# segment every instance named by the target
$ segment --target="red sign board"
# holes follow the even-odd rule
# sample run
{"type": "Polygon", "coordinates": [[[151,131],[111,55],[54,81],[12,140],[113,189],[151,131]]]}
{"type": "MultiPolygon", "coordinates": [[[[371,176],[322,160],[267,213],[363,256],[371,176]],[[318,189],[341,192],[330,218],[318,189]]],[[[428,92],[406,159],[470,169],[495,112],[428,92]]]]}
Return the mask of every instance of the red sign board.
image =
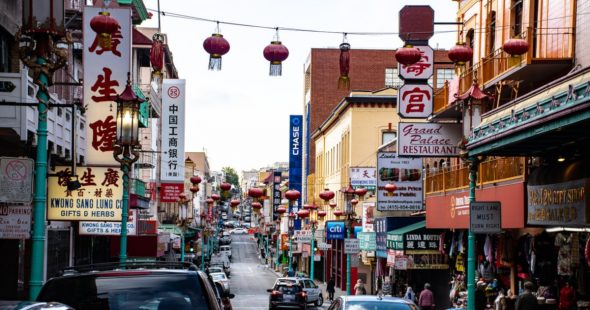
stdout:
{"type": "Polygon", "coordinates": [[[399,37],[404,41],[428,41],[433,36],[434,30],[434,11],[430,6],[424,5],[414,5],[412,6],[404,6],[399,13],[399,37]]]}
{"type": "Polygon", "coordinates": [[[182,183],[163,183],[161,184],[160,193],[160,201],[163,202],[177,202],[179,198],[179,194],[183,193],[184,191],[184,184],[182,183]]]}

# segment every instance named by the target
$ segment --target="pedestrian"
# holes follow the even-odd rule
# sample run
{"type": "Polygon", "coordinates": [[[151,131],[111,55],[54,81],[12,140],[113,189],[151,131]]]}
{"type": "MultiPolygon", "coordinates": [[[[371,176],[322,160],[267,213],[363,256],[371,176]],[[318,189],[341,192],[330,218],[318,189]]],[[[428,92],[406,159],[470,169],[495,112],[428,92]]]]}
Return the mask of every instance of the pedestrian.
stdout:
{"type": "Polygon", "coordinates": [[[330,278],[327,284],[327,286],[326,290],[328,294],[328,300],[332,301],[334,300],[335,286],[335,282],[333,278],[330,278]]]}
{"type": "Polygon", "coordinates": [[[576,304],[576,299],[575,292],[569,280],[565,280],[565,286],[560,290],[559,297],[559,305],[558,309],[561,310],[569,310],[574,309],[574,308],[576,304]]]}
{"type": "Polygon", "coordinates": [[[434,300],[433,293],[430,289],[430,286],[431,287],[429,283],[424,283],[424,288],[420,293],[418,301],[418,306],[419,306],[421,310],[433,310],[434,308],[434,300]]]}
{"type": "Polygon", "coordinates": [[[538,310],[538,302],[536,296],[532,294],[533,287],[533,283],[529,281],[524,283],[524,290],[517,298],[515,306],[515,310],[538,310]]]}
{"type": "Polygon", "coordinates": [[[403,298],[412,302],[415,302],[415,294],[411,286],[409,285],[408,285],[405,293],[403,297],[403,298]]]}
{"type": "Polygon", "coordinates": [[[391,295],[392,295],[392,284],[389,277],[385,277],[385,278],[382,289],[382,294],[386,296],[391,295]]]}
{"type": "Polygon", "coordinates": [[[356,295],[365,295],[366,293],[366,289],[364,284],[362,280],[360,279],[358,279],[356,285],[354,286],[355,294],[356,295]]]}

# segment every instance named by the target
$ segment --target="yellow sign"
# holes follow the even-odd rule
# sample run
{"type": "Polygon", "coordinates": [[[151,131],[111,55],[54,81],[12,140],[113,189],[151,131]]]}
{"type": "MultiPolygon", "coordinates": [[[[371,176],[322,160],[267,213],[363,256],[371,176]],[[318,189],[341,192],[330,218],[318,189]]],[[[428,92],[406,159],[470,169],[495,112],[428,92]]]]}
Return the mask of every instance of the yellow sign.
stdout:
{"type": "Polygon", "coordinates": [[[67,186],[68,182],[77,179],[71,175],[71,167],[59,166],[56,168],[56,176],[48,178],[48,205],[47,220],[60,220],[65,221],[69,220],[82,221],[121,221],[121,213],[123,188],[122,173],[119,168],[109,167],[77,167],[76,174],[81,185],[79,189],[68,191],[67,186]]]}

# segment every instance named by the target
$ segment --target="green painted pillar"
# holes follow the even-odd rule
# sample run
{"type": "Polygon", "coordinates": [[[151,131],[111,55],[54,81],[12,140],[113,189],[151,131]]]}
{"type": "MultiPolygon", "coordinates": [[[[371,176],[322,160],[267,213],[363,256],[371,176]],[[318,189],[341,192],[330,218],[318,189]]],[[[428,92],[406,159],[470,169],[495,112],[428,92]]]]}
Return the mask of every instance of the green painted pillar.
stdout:
{"type": "Polygon", "coordinates": [[[123,270],[125,268],[127,259],[127,229],[129,198],[129,182],[130,158],[124,157],[121,167],[123,174],[123,186],[122,207],[121,222],[120,245],[120,253],[119,258],[120,266],[123,270]]]}
{"type": "Polygon", "coordinates": [[[290,235],[289,238],[289,270],[290,272],[293,271],[292,266],[292,239],[290,235]]]}
{"type": "Polygon", "coordinates": [[[201,265],[201,271],[204,271],[205,265],[204,247],[204,232],[202,228],[201,230],[201,265]]]}
{"type": "MultiPolygon", "coordinates": [[[[467,290],[468,294],[467,297],[470,302],[468,302],[468,310],[475,310],[475,302],[471,302],[475,300],[475,269],[476,265],[475,250],[475,234],[469,229],[468,236],[468,247],[467,270],[467,290]]],[[[479,161],[475,158],[469,158],[469,197],[470,203],[476,201],[475,191],[476,187],[477,173],[479,161]]]]}
{"type": "MultiPolygon", "coordinates": [[[[351,293],[351,287],[350,289],[351,283],[351,267],[350,254],[346,254],[346,295],[350,295],[351,293]]],[[[348,222],[349,226],[349,238],[351,238],[353,234],[352,222],[349,218],[348,222]]]]}
{"type": "Polygon", "coordinates": [[[276,268],[278,269],[280,265],[280,241],[281,243],[280,232],[277,237],[277,241],[276,242],[277,246],[276,253],[276,268]]]}
{"type": "Polygon", "coordinates": [[[181,238],[181,262],[184,262],[185,260],[185,240],[184,231],[182,231],[181,238]]]}
{"type": "MultiPolygon", "coordinates": [[[[30,287],[29,296],[30,300],[35,300],[40,291],[43,284],[45,247],[45,230],[47,199],[47,185],[46,181],[47,177],[47,116],[49,96],[46,88],[49,83],[49,77],[41,71],[38,79],[41,84],[37,93],[37,99],[39,100],[38,111],[37,146],[36,150],[35,173],[35,186],[33,208],[33,223],[31,241],[31,269],[29,285],[30,287]]],[[[43,57],[37,57],[37,64],[42,65],[47,62],[43,57]]]]}
{"type": "Polygon", "coordinates": [[[268,236],[266,236],[265,241],[266,239],[265,259],[265,264],[268,261],[269,257],[269,249],[268,236]]]}
{"type": "Polygon", "coordinates": [[[311,251],[310,260],[310,274],[309,276],[313,281],[314,277],[314,268],[315,262],[314,258],[315,254],[314,247],[315,249],[315,224],[312,224],[312,231],[311,246],[310,253],[311,251]]]}

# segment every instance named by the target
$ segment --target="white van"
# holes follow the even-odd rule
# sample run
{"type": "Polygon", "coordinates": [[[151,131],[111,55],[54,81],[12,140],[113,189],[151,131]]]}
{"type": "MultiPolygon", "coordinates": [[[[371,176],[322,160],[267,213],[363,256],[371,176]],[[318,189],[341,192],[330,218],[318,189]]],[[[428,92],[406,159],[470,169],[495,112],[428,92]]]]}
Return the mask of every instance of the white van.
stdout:
{"type": "Polygon", "coordinates": [[[221,253],[226,255],[229,259],[232,259],[232,255],[231,246],[229,245],[224,245],[220,246],[220,251],[221,253]]]}

